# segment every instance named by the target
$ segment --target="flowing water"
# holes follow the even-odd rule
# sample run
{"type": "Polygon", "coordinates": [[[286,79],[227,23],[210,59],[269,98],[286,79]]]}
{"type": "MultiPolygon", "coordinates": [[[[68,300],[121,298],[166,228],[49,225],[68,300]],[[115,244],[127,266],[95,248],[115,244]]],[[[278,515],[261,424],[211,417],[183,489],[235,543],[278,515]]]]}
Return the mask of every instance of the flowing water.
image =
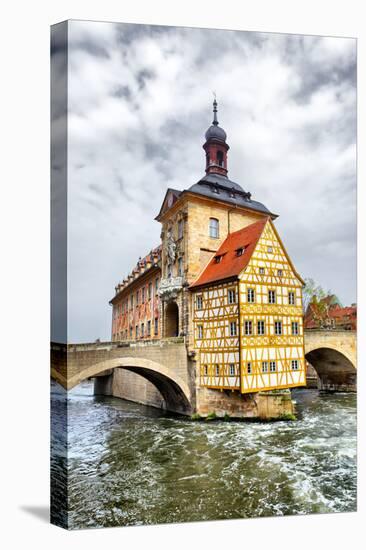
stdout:
{"type": "MultiPolygon", "coordinates": [[[[319,395],[316,390],[294,390],[293,397],[297,403],[298,418],[296,422],[253,423],[240,421],[210,421],[196,422],[151,408],[110,397],[94,397],[92,382],[80,385],[68,393],[68,452],[70,528],[99,527],[296,514],[356,511],[356,394],[319,395]]],[[[53,388],[53,423],[57,423],[57,402],[62,402],[64,391],[54,383],[53,388]]],[[[57,449],[52,460],[54,471],[56,467],[57,449]]]]}

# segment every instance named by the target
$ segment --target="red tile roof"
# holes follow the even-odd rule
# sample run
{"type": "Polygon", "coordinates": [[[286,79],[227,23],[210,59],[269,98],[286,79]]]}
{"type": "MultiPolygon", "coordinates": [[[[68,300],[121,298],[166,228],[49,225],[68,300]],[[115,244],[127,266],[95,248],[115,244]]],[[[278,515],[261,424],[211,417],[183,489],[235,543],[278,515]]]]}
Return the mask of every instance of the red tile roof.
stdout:
{"type": "Polygon", "coordinates": [[[198,278],[189,286],[192,288],[227,279],[237,277],[244,268],[248,265],[257,243],[269,218],[267,217],[240,230],[229,234],[225,240],[221,245],[215,255],[210,261],[198,278]],[[245,248],[243,254],[238,256],[236,251],[241,248],[245,248]],[[217,264],[215,260],[216,256],[221,256],[221,261],[217,264]]]}

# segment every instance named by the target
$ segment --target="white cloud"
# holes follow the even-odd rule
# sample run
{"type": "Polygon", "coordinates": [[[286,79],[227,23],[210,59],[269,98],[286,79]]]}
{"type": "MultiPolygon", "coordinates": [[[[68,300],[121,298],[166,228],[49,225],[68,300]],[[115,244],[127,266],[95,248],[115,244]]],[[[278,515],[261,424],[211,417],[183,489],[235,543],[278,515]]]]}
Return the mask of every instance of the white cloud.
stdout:
{"type": "Polygon", "coordinates": [[[355,82],[355,40],[257,33],[127,25],[72,21],[70,25],[69,77],[69,337],[71,341],[110,337],[110,312],[107,301],[113,296],[114,285],[130,271],[139,257],[159,243],[160,225],[154,221],[167,187],[187,188],[199,179],[204,171],[203,136],[212,119],[211,102],[213,89],[217,93],[219,104],[219,121],[228,133],[229,153],[229,176],[280,217],[276,223],[299,271],[305,276],[312,276],[326,288],[331,287],[344,302],[355,301],[355,82]]]}

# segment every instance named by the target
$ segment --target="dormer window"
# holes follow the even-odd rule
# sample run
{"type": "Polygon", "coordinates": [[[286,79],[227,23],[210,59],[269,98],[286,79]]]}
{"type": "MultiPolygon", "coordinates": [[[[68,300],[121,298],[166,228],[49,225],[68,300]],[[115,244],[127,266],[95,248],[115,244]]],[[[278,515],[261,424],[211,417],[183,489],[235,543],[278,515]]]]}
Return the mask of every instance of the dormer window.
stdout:
{"type": "Polygon", "coordinates": [[[219,263],[220,263],[223,257],[223,255],[216,255],[214,258],[214,262],[218,264],[219,263]]]}
{"type": "Polygon", "coordinates": [[[236,256],[241,256],[243,255],[245,251],[245,247],[241,247],[237,249],[236,250],[236,256]]]}

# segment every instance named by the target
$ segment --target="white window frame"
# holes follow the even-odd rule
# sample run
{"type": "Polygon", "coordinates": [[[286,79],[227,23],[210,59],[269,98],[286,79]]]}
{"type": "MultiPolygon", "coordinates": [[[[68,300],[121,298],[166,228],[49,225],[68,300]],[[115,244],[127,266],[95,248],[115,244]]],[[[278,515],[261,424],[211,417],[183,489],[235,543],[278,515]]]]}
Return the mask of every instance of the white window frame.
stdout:
{"type": "Polygon", "coordinates": [[[262,373],[268,373],[268,361],[262,361],[262,373]]]}
{"type": "Polygon", "coordinates": [[[274,331],[275,335],[282,335],[283,333],[282,321],[280,320],[275,320],[274,323],[274,331]]]}
{"type": "Polygon", "coordinates": [[[228,303],[231,304],[235,304],[236,302],[236,290],[234,289],[228,289],[228,303]]]}
{"type": "Polygon", "coordinates": [[[291,360],[291,370],[295,371],[299,370],[299,363],[297,359],[295,360],[291,360]]]}
{"type": "Polygon", "coordinates": [[[217,218],[213,218],[213,217],[209,219],[209,237],[218,239],[219,237],[219,221],[217,218]]]}
{"type": "Polygon", "coordinates": [[[260,275],[264,275],[265,273],[265,268],[263,267],[259,267],[259,273],[260,275]]]}
{"type": "Polygon", "coordinates": [[[247,374],[251,374],[252,372],[252,364],[253,363],[249,362],[247,364],[247,374]]]}
{"type": "Polygon", "coordinates": [[[263,320],[258,320],[257,323],[257,334],[260,335],[265,335],[265,321],[263,320]],[[259,328],[261,325],[261,329],[259,328]]]}
{"type": "Polygon", "coordinates": [[[215,375],[216,377],[220,376],[220,366],[221,365],[217,364],[215,366],[215,375]]]}
{"type": "Polygon", "coordinates": [[[230,363],[229,366],[230,377],[231,376],[235,376],[235,365],[234,363],[230,363]]]}
{"type": "Polygon", "coordinates": [[[268,292],[268,303],[271,304],[276,304],[276,291],[271,289],[269,289],[268,292]],[[271,296],[273,296],[273,300],[272,301],[271,296]]]}
{"type": "Polygon", "coordinates": [[[296,321],[292,321],[291,324],[291,331],[292,335],[298,335],[299,333],[299,323],[296,321]]]}
{"type": "Polygon", "coordinates": [[[253,324],[252,320],[245,320],[244,323],[244,331],[246,336],[250,336],[253,335],[253,324]]]}
{"type": "Polygon", "coordinates": [[[203,308],[203,298],[202,294],[196,296],[196,309],[198,310],[202,310],[203,308]]]}
{"type": "Polygon", "coordinates": [[[235,321],[230,321],[230,326],[229,324],[230,332],[230,336],[235,337],[233,336],[237,336],[237,322],[235,321]],[[235,327],[235,331],[234,329],[235,327]]]}
{"type": "Polygon", "coordinates": [[[199,339],[203,339],[203,326],[204,325],[200,324],[198,325],[197,326],[197,334],[198,334],[197,338],[199,339]]]}
{"type": "Polygon", "coordinates": [[[269,364],[270,372],[276,372],[276,361],[270,361],[269,364]]]}
{"type": "Polygon", "coordinates": [[[247,291],[247,302],[250,303],[255,303],[255,289],[251,288],[248,288],[247,291]]]}
{"type": "Polygon", "coordinates": [[[295,305],[295,292],[293,291],[289,291],[288,295],[288,299],[289,305],[295,305]]]}

